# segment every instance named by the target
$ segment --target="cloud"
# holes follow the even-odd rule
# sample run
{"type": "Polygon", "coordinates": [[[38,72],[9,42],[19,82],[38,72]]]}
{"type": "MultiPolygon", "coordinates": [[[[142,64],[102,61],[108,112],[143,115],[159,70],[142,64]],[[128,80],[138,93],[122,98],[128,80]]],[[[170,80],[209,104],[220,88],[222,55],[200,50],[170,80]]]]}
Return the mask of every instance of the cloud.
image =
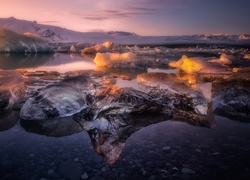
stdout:
{"type": "Polygon", "coordinates": [[[103,11],[99,11],[96,13],[95,14],[83,15],[80,16],[81,19],[92,20],[101,21],[110,19],[119,18],[123,18],[128,17],[128,14],[120,11],[118,10],[107,10],[103,11]]]}
{"type": "MultiPolygon", "coordinates": [[[[143,7],[137,7],[133,6],[133,7],[129,5],[125,7],[113,9],[99,10],[92,14],[79,14],[81,19],[92,20],[101,21],[111,19],[124,18],[141,15],[146,15],[155,14],[160,12],[160,10],[158,9],[143,7]]],[[[74,14],[76,14],[75,12],[74,14]]]]}
{"type": "Polygon", "coordinates": [[[153,0],[136,0],[138,1],[127,0],[126,2],[122,1],[118,2],[106,1],[102,1],[102,3],[97,3],[93,9],[92,7],[92,11],[85,11],[82,13],[71,13],[76,15],[81,19],[83,19],[91,21],[105,21],[115,19],[133,18],[137,16],[148,16],[152,15],[154,16],[158,14],[158,15],[162,16],[162,14],[175,14],[180,11],[181,6],[179,6],[187,3],[193,1],[198,1],[196,0],[157,0],[151,1],[153,0]]]}

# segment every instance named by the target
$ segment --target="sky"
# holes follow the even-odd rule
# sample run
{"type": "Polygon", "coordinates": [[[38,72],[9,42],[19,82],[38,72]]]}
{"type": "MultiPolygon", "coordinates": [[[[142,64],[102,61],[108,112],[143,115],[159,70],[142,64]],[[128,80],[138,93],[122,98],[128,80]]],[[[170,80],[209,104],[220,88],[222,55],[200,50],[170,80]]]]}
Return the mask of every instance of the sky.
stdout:
{"type": "Polygon", "coordinates": [[[124,31],[133,32],[142,35],[156,36],[167,35],[181,35],[204,34],[226,33],[233,34],[250,34],[250,0],[73,0],[69,1],[57,0],[0,0],[0,18],[14,17],[20,19],[35,21],[42,24],[54,25],[73,30],[85,32],[88,31],[124,31]]]}

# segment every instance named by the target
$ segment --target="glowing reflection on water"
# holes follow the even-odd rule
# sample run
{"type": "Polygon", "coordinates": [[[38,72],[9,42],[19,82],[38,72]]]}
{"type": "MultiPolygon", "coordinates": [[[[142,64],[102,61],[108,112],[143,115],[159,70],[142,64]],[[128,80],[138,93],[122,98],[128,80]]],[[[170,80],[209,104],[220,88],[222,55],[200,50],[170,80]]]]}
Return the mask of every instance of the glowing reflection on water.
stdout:
{"type": "Polygon", "coordinates": [[[38,55],[34,54],[24,55],[14,54],[16,55],[10,54],[11,55],[6,54],[0,56],[0,69],[10,70],[13,69],[19,69],[23,68],[29,71],[56,71],[62,73],[69,72],[67,71],[82,70],[94,70],[96,67],[95,63],[90,59],[76,54],[70,54],[57,53],[53,54],[46,54],[38,55]]]}

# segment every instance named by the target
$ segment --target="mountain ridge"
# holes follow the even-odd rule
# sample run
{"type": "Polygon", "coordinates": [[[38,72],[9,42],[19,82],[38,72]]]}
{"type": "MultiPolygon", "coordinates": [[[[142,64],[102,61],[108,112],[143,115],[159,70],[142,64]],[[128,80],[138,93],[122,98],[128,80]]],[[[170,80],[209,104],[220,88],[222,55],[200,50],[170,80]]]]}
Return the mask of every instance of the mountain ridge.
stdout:
{"type": "Polygon", "coordinates": [[[106,41],[111,41],[115,43],[122,44],[170,44],[193,43],[218,44],[250,44],[250,35],[246,34],[239,35],[223,34],[200,34],[177,36],[141,36],[131,32],[118,31],[102,32],[80,32],[56,26],[51,25],[39,24],[35,21],[30,21],[17,19],[13,17],[7,18],[0,18],[0,27],[6,29],[22,34],[28,32],[37,35],[42,38],[52,43],[68,43],[75,42],[98,43],[102,43],[106,41]]]}

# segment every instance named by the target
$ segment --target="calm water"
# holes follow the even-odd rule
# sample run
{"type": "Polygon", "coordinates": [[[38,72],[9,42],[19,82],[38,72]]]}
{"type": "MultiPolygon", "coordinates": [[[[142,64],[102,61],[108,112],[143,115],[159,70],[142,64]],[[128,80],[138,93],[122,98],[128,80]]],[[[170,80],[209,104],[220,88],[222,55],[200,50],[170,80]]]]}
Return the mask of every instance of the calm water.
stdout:
{"type": "MultiPolygon", "coordinates": [[[[175,121],[160,119],[157,117],[148,117],[149,119],[141,120],[136,124],[128,126],[126,132],[117,130],[111,135],[95,134],[83,130],[79,124],[70,117],[54,120],[35,123],[28,123],[19,119],[18,110],[1,114],[0,119],[0,179],[109,179],[229,179],[250,179],[250,167],[249,163],[250,157],[250,124],[215,116],[215,122],[211,121],[210,124],[212,128],[196,127],[181,121],[175,121]],[[108,159],[97,154],[98,148],[93,145],[93,139],[103,135],[110,148],[119,149],[111,156],[117,160],[112,164],[108,163],[108,159]],[[117,144],[110,143],[115,133],[124,138],[118,140],[117,144]]],[[[57,71],[61,73],[77,70],[95,70],[96,68],[91,59],[85,58],[75,54],[53,54],[49,55],[40,55],[32,56],[0,55],[0,69],[20,69],[24,68],[30,71],[57,71]]],[[[131,86],[137,88],[137,84],[135,80],[123,80],[119,77],[116,84],[122,87],[131,86]]],[[[165,71],[167,70],[150,69],[148,71],[165,71]]]]}

